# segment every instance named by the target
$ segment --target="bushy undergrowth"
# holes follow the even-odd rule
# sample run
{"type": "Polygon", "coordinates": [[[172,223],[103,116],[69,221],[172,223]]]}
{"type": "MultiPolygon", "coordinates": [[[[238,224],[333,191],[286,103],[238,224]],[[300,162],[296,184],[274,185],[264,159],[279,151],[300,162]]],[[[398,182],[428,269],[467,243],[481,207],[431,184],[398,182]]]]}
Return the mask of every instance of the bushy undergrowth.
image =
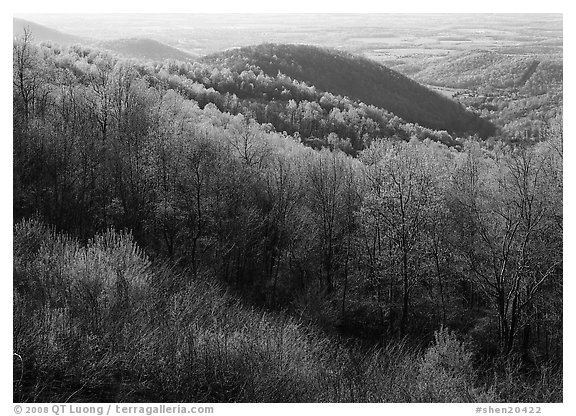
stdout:
{"type": "Polygon", "coordinates": [[[418,388],[421,402],[493,402],[498,400],[493,391],[486,391],[474,388],[475,380],[475,372],[473,366],[473,354],[469,345],[457,339],[456,334],[442,328],[435,333],[435,343],[426,351],[419,367],[418,388]]]}
{"type": "Polygon", "coordinates": [[[507,358],[490,363],[488,370],[489,374],[487,382],[491,384],[494,390],[498,392],[502,401],[509,402],[555,403],[563,401],[563,372],[561,364],[556,363],[551,365],[543,364],[539,366],[532,366],[527,368],[521,357],[516,354],[507,358]]]}
{"type": "Polygon", "coordinates": [[[163,265],[153,265],[136,245],[129,234],[109,231],[84,244],[55,232],[36,220],[25,220],[14,227],[14,401],[91,401],[252,402],[367,401],[371,402],[528,400],[526,391],[543,401],[558,399],[558,378],[556,374],[542,374],[541,383],[523,387],[506,377],[520,377],[517,371],[494,377],[493,384],[506,394],[501,397],[478,382],[473,366],[471,348],[445,329],[437,333],[435,343],[424,354],[397,341],[385,347],[367,350],[328,336],[290,317],[247,308],[207,277],[191,278],[192,274],[163,265]]]}

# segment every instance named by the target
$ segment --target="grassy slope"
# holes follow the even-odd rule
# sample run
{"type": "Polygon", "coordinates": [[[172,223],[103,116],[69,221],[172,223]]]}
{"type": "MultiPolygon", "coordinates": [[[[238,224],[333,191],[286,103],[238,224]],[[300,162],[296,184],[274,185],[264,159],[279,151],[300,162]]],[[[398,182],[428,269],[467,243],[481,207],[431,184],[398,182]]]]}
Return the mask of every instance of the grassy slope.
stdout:
{"type": "Polygon", "coordinates": [[[322,90],[345,96],[386,109],[410,122],[416,122],[426,127],[453,132],[479,132],[483,135],[494,133],[492,127],[489,123],[466,111],[458,104],[449,99],[438,94],[410,79],[373,61],[333,50],[304,45],[287,45],[266,44],[237,49],[207,57],[207,61],[212,62],[225,60],[225,64],[241,67],[247,63],[258,66],[267,74],[275,76],[279,71],[295,79],[305,82],[322,90]]]}

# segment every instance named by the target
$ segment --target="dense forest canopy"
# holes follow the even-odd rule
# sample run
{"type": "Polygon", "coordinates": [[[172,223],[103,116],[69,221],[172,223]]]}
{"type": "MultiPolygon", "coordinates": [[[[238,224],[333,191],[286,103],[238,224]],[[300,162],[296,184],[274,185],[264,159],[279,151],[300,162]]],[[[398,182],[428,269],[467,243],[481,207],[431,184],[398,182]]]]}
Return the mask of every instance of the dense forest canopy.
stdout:
{"type": "MultiPolygon", "coordinates": [[[[13,46],[14,270],[14,350],[21,360],[13,397],[19,401],[61,401],[83,386],[77,400],[161,401],[562,401],[562,111],[557,106],[538,114],[539,128],[515,137],[513,122],[484,121],[472,106],[468,109],[379,64],[338,52],[294,45],[265,45],[221,53],[196,61],[148,62],[124,59],[96,48],[34,43],[26,32],[13,46]]],[[[489,108],[494,113],[514,103],[539,112],[541,95],[535,75],[560,83],[558,63],[542,62],[512,86],[523,91],[525,101],[513,100],[489,108]]]]}

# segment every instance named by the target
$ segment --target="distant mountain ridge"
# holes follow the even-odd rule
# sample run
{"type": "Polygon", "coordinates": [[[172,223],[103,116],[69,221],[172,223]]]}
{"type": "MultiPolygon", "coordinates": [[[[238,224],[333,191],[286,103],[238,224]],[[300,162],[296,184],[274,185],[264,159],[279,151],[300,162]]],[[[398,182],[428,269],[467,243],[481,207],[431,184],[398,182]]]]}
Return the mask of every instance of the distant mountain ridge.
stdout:
{"type": "Polygon", "coordinates": [[[127,58],[161,61],[166,59],[183,60],[193,59],[193,55],[153,39],[142,38],[117,39],[106,41],[101,41],[68,34],[24,19],[13,18],[13,33],[14,37],[22,35],[25,29],[29,29],[34,41],[39,42],[50,41],[65,46],[76,44],[81,44],[106,49],[127,58]]]}
{"type": "Polygon", "coordinates": [[[59,31],[33,22],[18,18],[13,18],[13,36],[16,37],[23,35],[25,29],[29,29],[30,32],[34,40],[38,42],[50,41],[64,45],[69,45],[77,43],[82,43],[89,44],[92,42],[90,39],[65,33],[59,31]]]}
{"type": "Polygon", "coordinates": [[[129,58],[156,60],[172,59],[177,60],[186,60],[193,59],[193,56],[185,52],[155,40],[146,38],[131,38],[127,39],[117,39],[109,41],[97,42],[96,46],[113,51],[129,58]]]}
{"type": "Polygon", "coordinates": [[[390,111],[407,121],[419,124],[433,129],[444,130],[457,134],[476,133],[483,137],[493,135],[496,129],[491,123],[468,111],[459,104],[425,87],[413,80],[374,61],[337,50],[297,44],[263,44],[261,45],[238,48],[207,56],[205,60],[238,69],[242,67],[253,65],[259,67],[267,74],[273,76],[280,72],[294,79],[303,81],[320,89],[361,101],[390,111]]]}

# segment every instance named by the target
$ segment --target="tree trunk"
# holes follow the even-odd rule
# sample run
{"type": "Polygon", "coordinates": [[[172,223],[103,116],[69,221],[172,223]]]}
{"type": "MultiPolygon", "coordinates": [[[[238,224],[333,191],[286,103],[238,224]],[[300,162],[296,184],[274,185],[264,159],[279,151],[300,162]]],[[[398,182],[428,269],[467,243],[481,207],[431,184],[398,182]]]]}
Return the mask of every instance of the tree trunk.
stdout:
{"type": "Polygon", "coordinates": [[[406,328],[409,310],[409,290],[408,267],[408,263],[407,254],[406,250],[403,250],[402,266],[403,280],[403,302],[401,322],[400,329],[400,335],[403,336],[406,334],[406,328]]]}
{"type": "Polygon", "coordinates": [[[342,305],[342,316],[343,320],[345,320],[346,314],[345,303],[346,305],[346,299],[348,280],[348,265],[349,261],[350,241],[350,237],[348,233],[346,255],[344,269],[344,282],[343,286],[342,305]]]}
{"type": "Polygon", "coordinates": [[[446,324],[446,311],[444,294],[442,277],[440,267],[439,256],[437,247],[435,247],[435,251],[434,253],[436,269],[439,288],[441,300],[442,320],[442,325],[445,326],[446,324]]]}

